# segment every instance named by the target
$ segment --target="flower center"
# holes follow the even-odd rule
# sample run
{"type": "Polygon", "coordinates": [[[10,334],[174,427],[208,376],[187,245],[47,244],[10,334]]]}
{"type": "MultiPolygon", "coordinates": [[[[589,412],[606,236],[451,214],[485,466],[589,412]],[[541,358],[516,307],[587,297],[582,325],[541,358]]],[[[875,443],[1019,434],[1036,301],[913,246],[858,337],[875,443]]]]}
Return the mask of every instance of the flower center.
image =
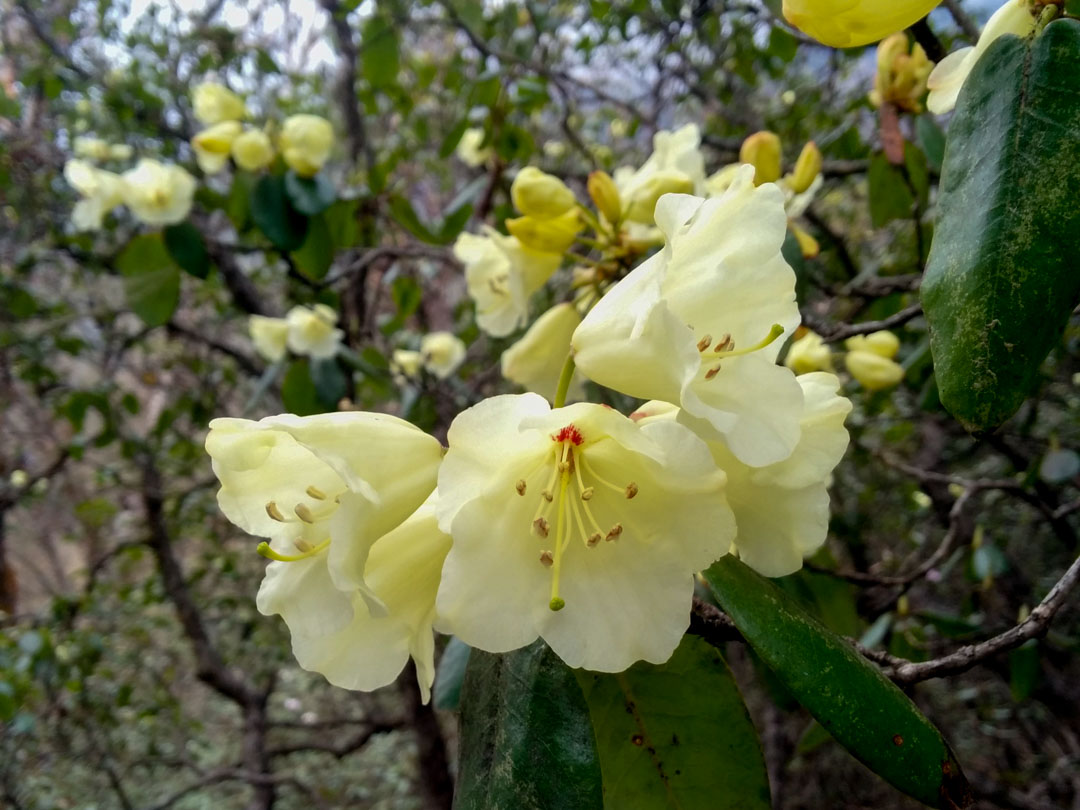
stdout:
{"type": "MultiPolygon", "coordinates": [[[[293,508],[293,516],[284,514],[275,501],[271,500],[265,505],[266,512],[271,519],[284,524],[302,523],[310,526],[325,521],[332,516],[340,504],[340,495],[330,499],[328,495],[312,484],[304,490],[311,500],[310,504],[302,501],[295,504],[293,508]]],[[[329,546],[330,542],[329,538],[317,544],[312,544],[298,536],[293,542],[299,553],[294,555],[287,555],[276,551],[266,542],[259,543],[256,550],[262,557],[281,562],[295,562],[314,556],[329,546]]]]}
{"type": "MultiPolygon", "coordinates": [[[[554,548],[544,548],[539,555],[540,564],[551,569],[552,581],[549,606],[552,611],[559,611],[566,605],[559,592],[563,555],[575,536],[588,548],[594,548],[603,540],[616,542],[623,531],[622,522],[615,522],[605,530],[597,519],[590,502],[598,497],[611,498],[608,492],[618,493],[622,500],[632,499],[639,493],[638,485],[632,481],[623,486],[613,483],[597,473],[587,460],[584,447],[585,439],[577,427],[571,423],[550,436],[555,445],[543,461],[543,468],[551,467],[529,530],[542,539],[550,538],[554,521],[554,548]]],[[[514,485],[518,495],[524,497],[528,494],[528,482],[520,478],[514,485]]]]}
{"type": "Polygon", "coordinates": [[[697,348],[701,356],[705,380],[712,380],[721,370],[720,360],[749,354],[764,348],[772,343],[784,333],[784,328],[778,324],[773,324],[768,333],[762,340],[751,346],[742,349],[737,348],[730,334],[725,334],[714,344],[712,334],[707,334],[698,341],[697,348]]]}

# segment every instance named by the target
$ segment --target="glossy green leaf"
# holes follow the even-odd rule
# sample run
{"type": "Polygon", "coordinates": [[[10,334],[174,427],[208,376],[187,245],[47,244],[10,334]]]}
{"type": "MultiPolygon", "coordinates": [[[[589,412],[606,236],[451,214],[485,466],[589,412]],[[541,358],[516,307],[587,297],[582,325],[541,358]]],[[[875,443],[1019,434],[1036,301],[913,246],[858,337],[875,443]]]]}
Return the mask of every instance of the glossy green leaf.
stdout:
{"type": "Polygon", "coordinates": [[[992,43],[965,83],[949,131],[940,190],[940,217],[921,290],[930,331],[937,383],[943,405],[972,432],[992,430],[1012,415],[1035,385],[1042,360],[1058,341],[1080,293],[1080,276],[1074,268],[1080,250],[1080,115],[1075,79],[1080,73],[1080,21],[1062,20],[1050,24],[1032,43],[1008,35],[992,43]]]}
{"type": "Polygon", "coordinates": [[[398,37],[392,21],[382,14],[376,13],[367,20],[362,29],[361,59],[363,74],[372,87],[385,87],[396,82],[400,62],[398,37]]]}
{"type": "Polygon", "coordinates": [[[289,364],[282,385],[281,395],[283,404],[287,412],[302,416],[320,413],[328,410],[320,401],[309,367],[309,361],[305,358],[300,358],[289,364]]]}
{"type": "Polygon", "coordinates": [[[337,191],[335,186],[325,174],[319,173],[311,177],[301,177],[290,170],[284,176],[284,188],[291,206],[298,212],[310,217],[314,217],[328,208],[337,199],[337,191]]]}
{"type": "Polygon", "coordinates": [[[1037,687],[1041,676],[1041,657],[1037,639],[1030,639],[1021,646],[1011,651],[1009,655],[1010,689],[1012,697],[1015,702],[1021,702],[1029,699],[1037,687]]]}
{"type": "Polygon", "coordinates": [[[750,644],[800,702],[832,736],[861,761],[900,790],[930,806],[942,808],[966,807],[972,802],[969,787],[957,761],[939,731],[893,683],[843,639],[806,614],[790,596],[731,556],[720,559],[704,574],[717,599],[750,644]]]}
{"type": "Polygon", "coordinates": [[[298,270],[307,277],[313,280],[320,280],[324,278],[332,265],[334,254],[334,246],[328,225],[322,216],[311,218],[304,242],[300,249],[291,253],[290,255],[298,270]]]}
{"type": "Polygon", "coordinates": [[[292,207],[286,194],[284,177],[265,175],[258,180],[252,188],[250,200],[250,213],[253,221],[276,248],[289,251],[296,250],[303,245],[308,225],[308,219],[292,207]]]}
{"type": "Polygon", "coordinates": [[[460,706],[461,689],[472,648],[456,637],[451,637],[440,658],[432,691],[432,703],[435,708],[443,710],[457,711],[460,706]]]}
{"type": "Polygon", "coordinates": [[[902,219],[910,217],[914,203],[914,196],[905,179],[902,169],[893,165],[881,154],[877,154],[871,160],[868,173],[869,201],[872,224],[876,227],[880,227],[895,219],[902,219]]]}
{"type": "Polygon", "coordinates": [[[311,358],[309,362],[311,380],[315,388],[317,398],[322,406],[322,410],[329,411],[335,410],[339,401],[348,394],[348,381],[336,358],[311,358]]]}
{"type": "Polygon", "coordinates": [[[454,804],[456,810],[551,810],[555,808],[598,810],[603,806],[600,768],[588,709],[573,673],[543,642],[500,656],[475,650],[471,653],[461,693],[461,754],[458,783],[454,804]]]}
{"type": "Polygon", "coordinates": [[[591,713],[603,775],[604,807],[610,810],[648,810],[665,807],[686,810],[768,810],[770,804],[768,777],[758,737],[730,671],[718,651],[699,638],[687,635],[669,661],[659,666],[640,662],[621,674],[576,672],[591,713]]]}
{"type": "Polygon", "coordinates": [[[164,228],[163,233],[164,243],[170,255],[179,266],[191,275],[204,280],[210,272],[210,261],[203,236],[196,227],[186,221],[164,228]]]}
{"type": "Polygon", "coordinates": [[[149,326],[159,326],[168,322],[178,305],[180,288],[180,270],[170,255],[160,234],[148,234],[133,238],[115,260],[116,267],[123,277],[126,301],[129,308],[149,326]]]}

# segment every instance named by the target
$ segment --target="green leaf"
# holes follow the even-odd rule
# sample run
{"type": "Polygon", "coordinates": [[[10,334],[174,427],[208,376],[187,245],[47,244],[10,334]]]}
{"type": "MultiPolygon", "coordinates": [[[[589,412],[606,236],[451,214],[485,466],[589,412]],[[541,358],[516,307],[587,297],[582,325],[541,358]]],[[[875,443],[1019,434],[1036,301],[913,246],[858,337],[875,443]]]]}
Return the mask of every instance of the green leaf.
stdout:
{"type": "Polygon", "coordinates": [[[349,200],[339,200],[331,205],[322,215],[327,225],[334,250],[346,249],[356,246],[359,240],[359,224],[357,220],[357,215],[360,204],[360,200],[353,199],[349,200]]]}
{"type": "Polygon", "coordinates": [[[163,233],[164,243],[170,255],[181,268],[196,278],[205,279],[210,272],[210,262],[203,236],[196,227],[186,221],[164,228],[163,233]]]}
{"type": "Polygon", "coordinates": [[[909,698],[848,643],[802,611],[791,597],[730,555],[717,562],[704,574],[718,601],[754,649],[816,720],[859,760],[903,792],[930,806],[942,808],[967,807],[971,802],[970,789],[957,761],[939,731],[923,716],[909,698]]]}
{"type": "Polygon", "coordinates": [[[250,200],[250,211],[252,220],[276,248],[288,251],[297,250],[303,245],[308,225],[307,218],[295,210],[289,203],[284,180],[281,176],[264,175],[257,181],[252,189],[250,200]]]}
{"type": "Polygon", "coordinates": [[[281,394],[283,404],[287,412],[302,416],[321,413],[326,410],[320,401],[315,385],[312,380],[312,376],[307,358],[300,358],[289,364],[283,381],[281,394]]]}
{"type": "Polygon", "coordinates": [[[926,157],[929,166],[939,173],[943,163],[946,140],[945,134],[930,115],[922,115],[916,121],[916,134],[918,142],[926,157]]]}
{"type": "Polygon", "coordinates": [[[325,174],[319,173],[311,177],[301,177],[291,170],[284,175],[284,188],[293,209],[302,214],[313,217],[327,209],[337,198],[337,191],[334,185],[325,174]]]}
{"type": "Polygon", "coordinates": [[[1037,639],[1030,639],[1021,646],[1011,651],[1009,655],[1010,689],[1012,697],[1015,702],[1022,702],[1031,697],[1038,685],[1041,675],[1041,658],[1037,639]]]}
{"type": "Polygon", "coordinates": [[[621,674],[606,674],[578,671],[577,676],[591,713],[603,775],[604,806],[610,810],[650,810],[661,806],[686,810],[767,810],[771,806],[767,774],[758,737],[730,671],[717,651],[699,638],[686,635],[668,663],[658,666],[640,662],[621,674]]]}
{"type": "Polygon", "coordinates": [[[332,265],[334,254],[334,246],[329,228],[324,218],[320,215],[311,219],[304,242],[300,249],[291,253],[290,255],[298,270],[307,277],[316,281],[324,278],[332,265]]]}
{"type": "Polygon", "coordinates": [[[127,306],[149,326],[160,326],[169,321],[179,302],[180,284],[180,271],[170,255],[160,234],[148,234],[133,238],[116,259],[115,265],[123,277],[127,306]]]}
{"type": "Polygon", "coordinates": [[[311,380],[315,389],[317,398],[322,406],[322,410],[330,411],[336,409],[338,402],[348,393],[348,381],[336,358],[312,358],[309,362],[311,380]]]}
{"type": "Polygon", "coordinates": [[[868,175],[871,219],[874,227],[880,227],[895,219],[905,219],[911,216],[914,203],[914,196],[905,179],[903,171],[889,162],[883,154],[876,154],[871,159],[868,175]]]}
{"type": "Polygon", "coordinates": [[[1080,252],[1080,143],[1080,108],[1075,81],[1080,72],[1080,21],[1062,20],[1051,23],[1032,43],[1007,35],[993,42],[965,82],[949,132],[939,197],[940,216],[921,290],[930,331],[936,378],[942,404],[971,432],[985,432],[998,426],[1015,412],[1036,383],[1041,362],[1058,341],[1080,293],[1080,276],[1075,269],[1075,258],[1080,252]]]}
{"type": "Polygon", "coordinates": [[[239,234],[246,230],[251,220],[251,198],[255,180],[252,174],[242,171],[237,171],[225,203],[225,210],[227,215],[239,234]]]}
{"type": "Polygon", "coordinates": [[[459,776],[454,806],[458,810],[550,810],[554,808],[597,810],[603,806],[600,769],[588,709],[573,673],[541,640],[528,647],[500,656],[475,650],[471,653],[461,693],[461,750],[459,776]]]}
{"type": "Polygon", "coordinates": [[[362,30],[361,61],[363,75],[374,88],[382,88],[391,85],[396,81],[399,68],[399,44],[397,34],[393,23],[383,15],[377,13],[366,21],[362,30]]]}
{"type": "Polygon", "coordinates": [[[459,709],[462,684],[472,648],[456,637],[451,637],[440,659],[432,692],[432,704],[437,709],[455,711],[459,709]]]}

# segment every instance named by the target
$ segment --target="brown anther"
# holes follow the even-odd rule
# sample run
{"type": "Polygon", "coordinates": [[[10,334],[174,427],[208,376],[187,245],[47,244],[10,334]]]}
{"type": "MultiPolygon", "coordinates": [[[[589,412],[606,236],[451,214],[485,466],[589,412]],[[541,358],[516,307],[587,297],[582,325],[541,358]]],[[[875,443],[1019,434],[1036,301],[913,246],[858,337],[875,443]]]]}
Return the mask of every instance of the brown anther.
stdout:
{"type": "Polygon", "coordinates": [[[541,494],[544,499],[549,502],[553,502],[553,493],[548,490],[543,490],[541,494]]]}
{"type": "Polygon", "coordinates": [[[638,487],[635,482],[631,482],[626,485],[625,491],[625,495],[627,499],[633,499],[638,493],[638,487]]]}
{"type": "Polygon", "coordinates": [[[721,367],[718,364],[717,366],[708,370],[705,375],[705,379],[710,380],[714,378],[719,372],[721,367]]]}
{"type": "Polygon", "coordinates": [[[539,559],[542,564],[547,567],[551,567],[554,563],[552,550],[545,550],[541,552],[539,559]]]}
{"type": "Polygon", "coordinates": [[[326,494],[313,485],[310,485],[305,491],[308,496],[317,500],[324,500],[328,497],[326,494]]]}
{"type": "Polygon", "coordinates": [[[605,539],[609,541],[615,540],[623,533],[623,528],[621,523],[616,523],[611,528],[606,535],[605,539]]]}
{"type": "Polygon", "coordinates": [[[269,517],[274,520],[280,522],[286,522],[284,517],[278,508],[275,502],[271,501],[264,506],[269,517]]]}
{"type": "Polygon", "coordinates": [[[547,537],[549,533],[549,523],[544,517],[539,517],[533,521],[533,528],[541,537],[547,537]]]}
{"type": "Polygon", "coordinates": [[[304,503],[297,503],[294,508],[294,512],[300,519],[306,523],[311,524],[315,522],[314,516],[309,508],[304,503]]]}
{"type": "Polygon", "coordinates": [[[525,479],[519,479],[514,486],[516,490],[520,496],[525,496],[527,487],[525,479]]]}
{"type": "Polygon", "coordinates": [[[699,352],[703,352],[708,349],[712,342],[712,335],[707,334],[698,341],[697,346],[699,352]]]}
{"type": "Polygon", "coordinates": [[[570,466],[569,462],[560,461],[558,465],[558,469],[560,473],[565,473],[570,470],[570,466]]]}
{"type": "Polygon", "coordinates": [[[306,553],[312,550],[311,544],[304,540],[299,538],[295,540],[294,539],[293,543],[296,549],[302,553],[306,553]]]}
{"type": "Polygon", "coordinates": [[[733,350],[735,345],[730,334],[725,333],[720,340],[719,340],[714,348],[714,352],[718,353],[733,350]]]}
{"type": "Polygon", "coordinates": [[[591,548],[596,546],[603,538],[599,531],[590,535],[587,539],[587,545],[591,548]]]}
{"type": "Polygon", "coordinates": [[[594,487],[590,487],[583,489],[580,496],[583,501],[587,501],[591,499],[594,495],[595,491],[594,487]]]}

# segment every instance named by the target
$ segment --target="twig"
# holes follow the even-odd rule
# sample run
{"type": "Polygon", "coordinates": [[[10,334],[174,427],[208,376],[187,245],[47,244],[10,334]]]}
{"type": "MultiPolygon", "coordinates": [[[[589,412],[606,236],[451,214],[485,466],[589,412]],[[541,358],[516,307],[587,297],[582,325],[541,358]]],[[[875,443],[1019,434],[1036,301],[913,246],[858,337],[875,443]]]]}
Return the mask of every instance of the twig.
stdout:
{"type": "Polygon", "coordinates": [[[854,336],[868,334],[878,331],[891,329],[903,325],[923,313],[921,302],[907,307],[888,317],[879,320],[862,322],[854,324],[846,324],[830,325],[813,316],[808,317],[804,315],[804,319],[823,339],[827,343],[834,343],[854,336]]]}
{"type": "Polygon", "coordinates": [[[174,321],[170,321],[166,324],[166,328],[169,333],[183,337],[189,340],[206,346],[234,359],[239,367],[251,375],[257,377],[261,375],[263,371],[254,360],[239,350],[213,338],[202,332],[184,326],[174,321]]]}
{"type": "Polygon", "coordinates": [[[338,90],[339,99],[348,137],[349,153],[353,163],[357,165],[362,155],[366,169],[370,171],[375,165],[375,154],[367,137],[366,128],[356,95],[358,51],[345,11],[337,0],[321,0],[321,5],[328,13],[335,42],[341,54],[342,62],[338,90]]]}
{"type": "Polygon", "coordinates": [[[943,0],[942,4],[950,13],[954,21],[964,34],[966,39],[973,44],[979,39],[980,33],[979,28],[968,14],[962,10],[958,0],[943,0]]]}
{"type": "Polygon", "coordinates": [[[729,617],[718,608],[694,596],[688,632],[701,638],[713,646],[722,646],[724,642],[742,640],[743,636],[729,617]]]}

